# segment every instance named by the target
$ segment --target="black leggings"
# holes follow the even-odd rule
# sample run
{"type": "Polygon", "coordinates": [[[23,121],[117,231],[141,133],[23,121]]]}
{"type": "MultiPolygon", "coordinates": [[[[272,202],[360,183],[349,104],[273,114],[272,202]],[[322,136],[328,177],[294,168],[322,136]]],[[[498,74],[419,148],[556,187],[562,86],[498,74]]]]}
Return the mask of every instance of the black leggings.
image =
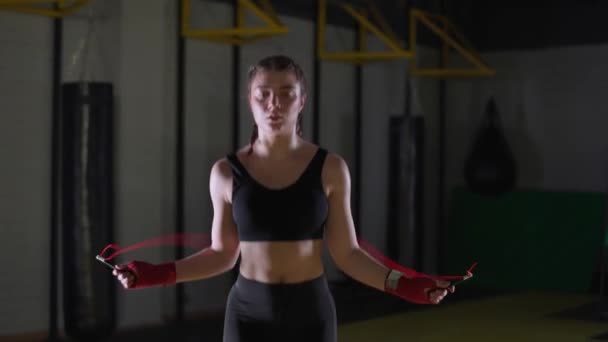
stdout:
{"type": "Polygon", "coordinates": [[[324,276],[305,282],[293,284],[267,284],[248,279],[239,275],[229,294],[227,304],[224,326],[224,342],[247,342],[251,341],[280,342],[290,341],[297,342],[337,342],[335,305],[324,276]]]}

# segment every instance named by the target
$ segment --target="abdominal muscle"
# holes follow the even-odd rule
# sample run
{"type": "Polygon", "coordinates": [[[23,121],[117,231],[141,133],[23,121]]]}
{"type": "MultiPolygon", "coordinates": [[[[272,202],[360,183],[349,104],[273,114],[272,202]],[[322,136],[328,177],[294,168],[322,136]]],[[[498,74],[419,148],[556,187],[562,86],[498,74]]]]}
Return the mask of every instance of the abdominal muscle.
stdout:
{"type": "Polygon", "coordinates": [[[245,278],[265,283],[296,283],[310,280],[318,277],[322,275],[324,271],[322,260],[322,240],[285,241],[268,241],[240,242],[241,259],[240,268],[240,272],[245,278]]]}

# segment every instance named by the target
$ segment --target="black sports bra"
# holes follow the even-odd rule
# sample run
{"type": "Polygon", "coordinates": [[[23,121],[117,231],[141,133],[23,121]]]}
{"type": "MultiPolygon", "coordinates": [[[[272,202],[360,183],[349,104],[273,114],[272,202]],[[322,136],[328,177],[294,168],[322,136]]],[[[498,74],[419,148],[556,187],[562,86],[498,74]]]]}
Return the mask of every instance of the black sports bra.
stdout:
{"type": "Polygon", "coordinates": [[[323,189],[321,175],[323,166],[327,153],[326,149],[318,148],[313,158],[299,178],[289,186],[279,189],[272,189],[264,186],[258,182],[250,175],[234,153],[226,156],[232,168],[233,178],[232,202],[233,216],[241,241],[284,241],[318,239],[323,237],[323,229],[328,213],[328,201],[323,189]]]}

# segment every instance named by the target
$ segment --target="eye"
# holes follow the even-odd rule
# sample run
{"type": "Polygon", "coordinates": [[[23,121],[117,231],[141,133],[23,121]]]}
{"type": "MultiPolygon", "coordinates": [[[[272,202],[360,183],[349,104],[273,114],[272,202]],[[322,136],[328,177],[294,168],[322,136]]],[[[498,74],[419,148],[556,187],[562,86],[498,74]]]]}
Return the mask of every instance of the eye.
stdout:
{"type": "Polygon", "coordinates": [[[269,97],[270,96],[270,92],[269,90],[257,89],[254,94],[254,97],[258,100],[263,100],[269,97]]]}
{"type": "Polygon", "coordinates": [[[296,94],[295,91],[291,90],[287,91],[284,91],[280,92],[279,96],[284,99],[290,99],[295,98],[296,94]]]}

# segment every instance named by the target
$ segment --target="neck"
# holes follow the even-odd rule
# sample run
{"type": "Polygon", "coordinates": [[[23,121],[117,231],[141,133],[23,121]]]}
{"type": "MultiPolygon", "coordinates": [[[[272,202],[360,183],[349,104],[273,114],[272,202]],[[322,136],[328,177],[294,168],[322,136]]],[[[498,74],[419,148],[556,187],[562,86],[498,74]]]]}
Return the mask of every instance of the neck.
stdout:
{"type": "Polygon", "coordinates": [[[260,156],[275,158],[281,158],[296,150],[301,144],[301,138],[294,132],[293,134],[285,135],[267,135],[261,134],[256,141],[254,145],[254,150],[259,153],[260,156]]]}

